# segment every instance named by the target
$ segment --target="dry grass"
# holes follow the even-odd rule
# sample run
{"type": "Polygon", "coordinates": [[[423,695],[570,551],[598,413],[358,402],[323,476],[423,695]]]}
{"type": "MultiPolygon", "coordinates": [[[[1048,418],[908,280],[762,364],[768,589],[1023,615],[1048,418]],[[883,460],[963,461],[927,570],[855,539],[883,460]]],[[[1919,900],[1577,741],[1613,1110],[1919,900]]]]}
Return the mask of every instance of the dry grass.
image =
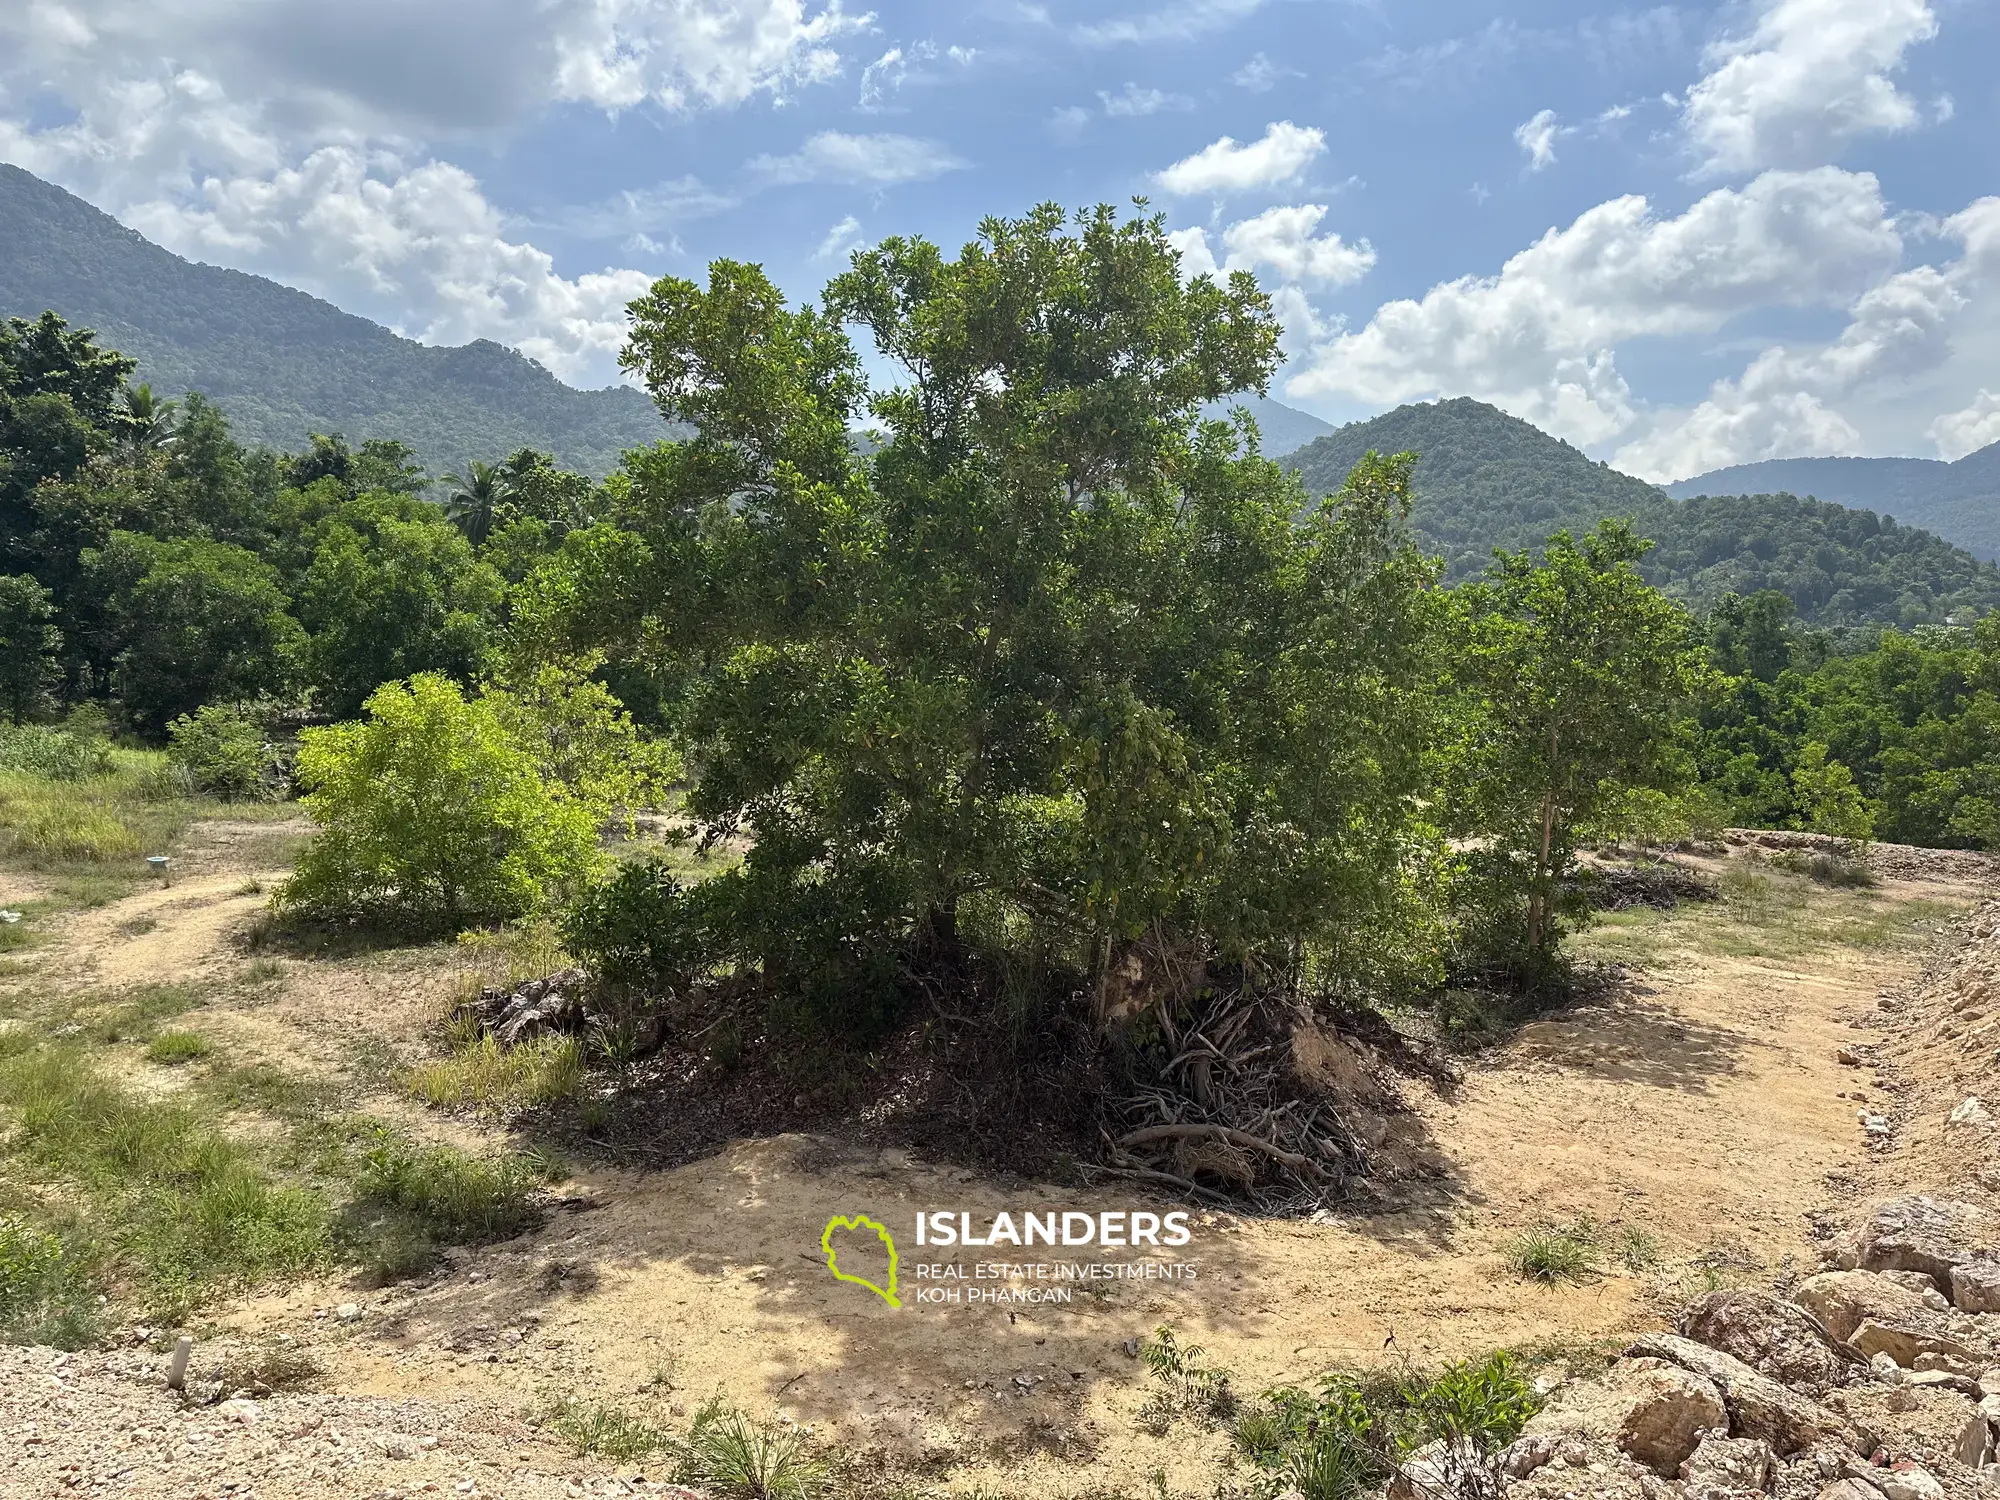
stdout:
{"type": "Polygon", "coordinates": [[[582,1083],[586,1072],[581,1048],[574,1037],[544,1037],[504,1050],[488,1035],[459,1044],[449,1056],[413,1067],[407,1081],[412,1094],[433,1107],[504,1110],[554,1102],[570,1096],[582,1083]]]}

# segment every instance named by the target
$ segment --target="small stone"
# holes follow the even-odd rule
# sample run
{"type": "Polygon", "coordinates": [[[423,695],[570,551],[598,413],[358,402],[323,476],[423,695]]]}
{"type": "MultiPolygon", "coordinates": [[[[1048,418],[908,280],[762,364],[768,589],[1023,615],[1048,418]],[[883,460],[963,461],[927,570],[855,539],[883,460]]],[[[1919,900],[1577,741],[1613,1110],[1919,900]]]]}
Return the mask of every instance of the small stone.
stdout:
{"type": "Polygon", "coordinates": [[[1947,1121],[1951,1126],[1982,1130],[1992,1124],[1991,1114],[1977,1096],[1968,1096],[1951,1111],[1947,1121]]]}
{"type": "Polygon", "coordinates": [[[399,1438],[392,1438],[383,1445],[384,1456],[393,1460],[408,1460],[414,1456],[414,1451],[408,1442],[399,1438]]]}
{"type": "Polygon", "coordinates": [[[234,1398],[224,1403],[219,1411],[223,1420],[247,1427],[255,1426],[261,1417],[258,1409],[252,1401],[242,1398],[234,1398]]]}
{"type": "Polygon", "coordinates": [[[338,1321],[348,1323],[359,1321],[363,1315],[361,1307],[354,1302],[340,1304],[334,1313],[338,1321]]]}
{"type": "Polygon", "coordinates": [[[1926,1471],[1913,1465],[1898,1466],[1882,1474],[1874,1483],[1889,1500],[1945,1500],[1945,1492],[1940,1482],[1926,1471]]]}

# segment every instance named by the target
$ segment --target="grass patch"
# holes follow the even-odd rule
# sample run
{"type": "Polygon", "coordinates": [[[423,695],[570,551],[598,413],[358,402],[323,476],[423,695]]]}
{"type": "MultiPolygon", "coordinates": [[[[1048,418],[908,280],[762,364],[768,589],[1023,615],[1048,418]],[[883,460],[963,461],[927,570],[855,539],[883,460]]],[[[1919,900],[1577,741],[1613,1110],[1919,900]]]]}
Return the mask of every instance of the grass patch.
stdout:
{"type": "Polygon", "coordinates": [[[171,1066],[187,1063],[208,1055],[212,1049],[209,1040],[197,1033],[182,1031],[170,1031],[159,1035],[148,1045],[145,1055],[152,1062],[171,1066]]]}
{"type": "Polygon", "coordinates": [[[136,861],[145,855],[165,851],[198,812],[194,802],[159,796],[158,770],[165,758],[156,752],[112,750],[99,771],[80,779],[57,779],[25,769],[0,769],[0,855],[35,868],[105,865],[136,861]]]}
{"type": "Polygon", "coordinates": [[[1508,1241],[1503,1251],[1507,1264],[1518,1276],[1547,1285],[1582,1282],[1598,1274],[1598,1236],[1593,1224],[1581,1219],[1566,1225],[1542,1225],[1531,1227],[1508,1241]]]}
{"type": "Polygon", "coordinates": [[[1399,1376],[1338,1374],[1327,1377],[1316,1392],[1284,1386],[1266,1392],[1238,1415],[1231,1430],[1237,1454],[1267,1476],[1272,1489],[1295,1491],[1311,1500],[1352,1500],[1377,1491],[1411,1453],[1442,1440],[1463,1466],[1484,1470],[1493,1486],[1478,1493],[1499,1492],[1491,1460],[1518,1435],[1540,1404],[1518,1361],[1503,1351],[1482,1360],[1450,1364],[1433,1373],[1411,1372],[1399,1376]]]}
{"type": "Polygon", "coordinates": [[[745,1500],[810,1500],[824,1490],[828,1477],[825,1468],[806,1453],[806,1435],[796,1430],[785,1431],[759,1424],[716,1398],[698,1410],[687,1438],[676,1444],[678,1480],[745,1500]]]}
{"type": "Polygon", "coordinates": [[[124,1041],[151,1042],[157,1034],[161,1022],[180,1016],[202,1005],[202,996],[190,986],[178,985],[143,986],[117,993],[116,998],[84,1002],[72,1010],[69,1024],[94,1041],[110,1045],[124,1041]]]}
{"type": "Polygon", "coordinates": [[[417,1218],[432,1237],[444,1243],[469,1244],[512,1238],[539,1219],[532,1192],[553,1174],[545,1158],[530,1155],[476,1156],[448,1145],[415,1147],[399,1144],[379,1146],[368,1154],[357,1182],[358,1199],[398,1209],[417,1218]]]}
{"type": "Polygon", "coordinates": [[[461,1042],[448,1057],[418,1065],[408,1074],[408,1087],[415,1096],[433,1107],[503,1109],[551,1103],[571,1096],[584,1080],[585,1070],[581,1048],[573,1036],[542,1037],[504,1050],[489,1034],[461,1042]]]}
{"type": "Polygon", "coordinates": [[[578,1457],[597,1457],[620,1463],[640,1459],[677,1444],[671,1433],[609,1402],[580,1402],[564,1397],[541,1418],[542,1424],[566,1442],[578,1457]]]}
{"type": "Polygon", "coordinates": [[[17,1217],[0,1216],[0,1341],[51,1345],[62,1349],[76,1349],[95,1341],[102,1321],[96,1286],[87,1260],[57,1234],[17,1217]]]}
{"type": "Polygon", "coordinates": [[[17,1124],[12,1150],[30,1173],[73,1192],[111,1250],[116,1275],[131,1282],[149,1314],[174,1322],[223,1292],[273,1277],[300,1274],[329,1258],[332,1226],[324,1201],[317,1193],[273,1183],[247,1148],[229,1139],[189,1103],[137,1101],[104,1082],[81,1053],[70,1046],[41,1045],[0,1062],[0,1098],[17,1124]]]}

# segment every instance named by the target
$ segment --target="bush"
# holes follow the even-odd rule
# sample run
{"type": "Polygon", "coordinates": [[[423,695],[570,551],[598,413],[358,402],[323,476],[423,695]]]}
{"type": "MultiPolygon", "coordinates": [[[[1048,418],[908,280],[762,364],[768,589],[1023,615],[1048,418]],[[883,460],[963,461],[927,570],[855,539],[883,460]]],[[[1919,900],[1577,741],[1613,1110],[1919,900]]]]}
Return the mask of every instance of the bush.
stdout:
{"type": "Polygon", "coordinates": [[[686,1440],[676,1444],[679,1460],[677,1478],[744,1500],[809,1500],[825,1486],[825,1470],[805,1454],[806,1436],[798,1429],[782,1432],[763,1427],[716,1398],[699,1409],[686,1440]]]}
{"type": "Polygon", "coordinates": [[[508,732],[491,702],[467,699],[455,683],[438,675],[424,674],[380,687],[366,703],[367,721],[305,731],[297,764],[306,808],[321,828],[277,899],[280,907],[314,916],[369,914],[458,927],[470,920],[514,917],[539,907],[563,888],[581,886],[602,862],[595,834],[603,810],[544,780],[529,752],[508,732]]]}
{"type": "Polygon", "coordinates": [[[569,1096],[582,1083],[584,1072],[582,1053],[576,1038],[565,1036],[541,1037],[503,1050],[489,1034],[456,1049],[449,1057],[417,1065],[410,1073],[409,1089],[429,1105],[446,1108],[469,1106],[488,1108],[522,1107],[552,1103],[569,1096]]]}
{"type": "Polygon", "coordinates": [[[0,726],[0,770],[19,771],[56,781],[78,781],[108,772],[112,763],[112,747],[108,741],[78,729],[26,725],[0,726]]]}
{"type": "Polygon", "coordinates": [[[1530,1228],[1510,1241],[1505,1251],[1507,1261],[1519,1276],[1548,1285],[1564,1282],[1579,1282],[1598,1273],[1596,1235],[1590,1224],[1579,1221],[1565,1226],[1542,1225],[1530,1228]]]}
{"type": "Polygon", "coordinates": [[[562,924],[565,946],[585,959],[608,981],[656,990],[672,988],[690,976],[710,948],[698,903],[661,860],[642,860],[622,865],[610,879],[587,890],[569,909],[562,924]]]}
{"type": "Polygon", "coordinates": [[[80,1348],[93,1340],[100,1318],[96,1295],[85,1268],[58,1235],[40,1229],[18,1218],[0,1215],[0,1341],[54,1345],[66,1349],[80,1348]]]}
{"type": "Polygon", "coordinates": [[[277,800],[289,790],[290,775],[286,754],[267,736],[267,714],[248,704],[208,704],[191,715],[182,715],[168,724],[168,761],[190,791],[227,800],[277,800]]]}
{"type": "Polygon", "coordinates": [[[510,1238],[531,1226],[540,1218],[531,1194],[548,1173],[543,1162],[524,1156],[479,1157],[449,1146],[416,1147],[389,1142],[368,1152],[357,1181],[358,1199],[391,1208],[411,1216],[430,1239],[444,1244],[475,1244],[510,1238]]]}
{"type": "Polygon", "coordinates": [[[153,1040],[146,1049],[146,1057],[153,1062],[169,1065],[177,1065],[201,1058],[211,1052],[211,1044],[199,1034],[181,1031],[171,1031],[162,1034],[153,1040]]]}

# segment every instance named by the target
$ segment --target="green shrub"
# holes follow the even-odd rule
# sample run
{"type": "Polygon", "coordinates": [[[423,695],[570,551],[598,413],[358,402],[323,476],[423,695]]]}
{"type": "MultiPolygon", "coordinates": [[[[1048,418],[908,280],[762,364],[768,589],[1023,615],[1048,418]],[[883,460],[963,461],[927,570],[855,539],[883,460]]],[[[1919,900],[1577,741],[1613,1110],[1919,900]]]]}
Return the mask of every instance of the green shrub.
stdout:
{"type": "Polygon", "coordinates": [[[442,1108],[472,1106],[491,1109],[551,1104],[572,1094],[584,1080],[582,1049],[571,1036],[546,1036],[503,1049],[489,1034],[465,1041],[447,1057],[415,1066],[408,1077],[411,1091],[428,1104],[442,1108]]]}
{"type": "Polygon", "coordinates": [[[460,928],[473,919],[521,916],[567,888],[580,887],[602,862],[595,835],[603,810],[544,780],[530,752],[510,734],[490,701],[468,698],[447,678],[425,674],[381,686],[367,702],[368,720],[305,731],[297,765],[306,807],[320,828],[278,898],[280,907],[309,915],[367,914],[460,928]]]}
{"type": "Polygon", "coordinates": [[[50,780],[71,782],[106,773],[112,764],[112,747],[108,740],[73,729],[33,725],[0,725],[0,770],[25,772],[50,780]]]}
{"type": "Polygon", "coordinates": [[[211,1044],[199,1034],[182,1031],[173,1031],[160,1034],[146,1048],[146,1056],[151,1061],[168,1065],[175,1065],[195,1060],[207,1055],[211,1050],[211,1044]]]}
{"type": "Polygon", "coordinates": [[[1831,887],[1854,889],[1871,888],[1879,884],[1879,879],[1862,858],[1851,858],[1823,850],[1795,850],[1783,850],[1771,856],[1769,861],[1772,866],[1831,887]]]}
{"type": "Polygon", "coordinates": [[[1513,1270],[1522,1277],[1548,1285],[1585,1280],[1598,1272],[1596,1236],[1589,1225],[1579,1222],[1564,1226],[1544,1225],[1532,1227],[1511,1239],[1505,1248],[1506,1259],[1513,1270]]]}
{"type": "Polygon", "coordinates": [[[642,1458],[674,1444],[669,1433],[613,1404],[602,1402],[579,1402],[566,1398],[557,1402],[542,1419],[542,1423],[568,1443],[578,1456],[595,1456],[618,1464],[642,1458]]]}
{"type": "Polygon", "coordinates": [[[417,1147],[390,1142],[368,1152],[356,1182],[358,1199],[409,1214],[429,1237],[440,1244],[472,1244],[511,1238],[536,1222],[540,1215],[531,1195],[547,1174],[545,1165],[526,1156],[479,1157],[446,1145],[417,1147]]]}
{"type": "Polygon", "coordinates": [[[192,792],[226,800],[276,800],[289,790],[290,775],[285,752],[268,738],[267,713],[247,704],[208,704],[191,714],[178,717],[168,725],[168,763],[192,792]]]}
{"type": "Polygon", "coordinates": [[[716,1397],[698,1411],[687,1439],[675,1445],[679,1460],[677,1475],[682,1481],[712,1489],[741,1500],[809,1500],[823,1489],[826,1479],[824,1468],[805,1454],[806,1436],[796,1429],[782,1432],[758,1425],[716,1397]]]}
{"type": "Polygon", "coordinates": [[[17,1217],[0,1216],[0,1341],[43,1344],[69,1349],[81,1347],[93,1340],[101,1320],[94,1287],[85,1267],[56,1234],[39,1229],[17,1217]]]}
{"type": "Polygon", "coordinates": [[[624,863],[608,880],[587,890],[570,907],[563,921],[563,938],[568,949],[590,962],[600,976],[615,983],[658,989],[672,987],[688,978],[711,953],[712,936],[705,930],[703,907],[659,859],[624,863]]]}

